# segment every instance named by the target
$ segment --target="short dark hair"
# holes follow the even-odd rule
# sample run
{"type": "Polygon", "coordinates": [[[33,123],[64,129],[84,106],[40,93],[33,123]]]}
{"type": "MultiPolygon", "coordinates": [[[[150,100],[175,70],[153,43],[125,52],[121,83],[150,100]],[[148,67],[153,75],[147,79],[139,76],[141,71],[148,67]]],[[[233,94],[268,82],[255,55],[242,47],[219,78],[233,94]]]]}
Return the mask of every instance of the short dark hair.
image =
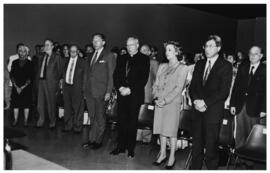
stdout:
{"type": "Polygon", "coordinates": [[[68,47],[68,50],[71,46],[67,44],[64,44],[61,46],[63,50],[64,47],[68,47]]]}
{"type": "Polygon", "coordinates": [[[216,35],[210,35],[207,39],[205,43],[211,40],[215,40],[214,41],[217,47],[222,47],[222,41],[220,36],[216,35]]]}
{"type": "Polygon", "coordinates": [[[18,43],[16,46],[16,50],[17,52],[20,46],[24,46],[24,43],[18,43]]]}
{"type": "Polygon", "coordinates": [[[48,38],[44,40],[44,42],[48,41],[52,43],[52,45],[54,45],[54,41],[51,39],[48,38]]]}
{"type": "Polygon", "coordinates": [[[87,47],[92,47],[93,49],[93,45],[91,44],[86,44],[85,46],[85,50],[87,47]]]}
{"type": "Polygon", "coordinates": [[[92,35],[92,39],[93,38],[96,36],[100,37],[103,41],[106,41],[106,38],[104,34],[100,33],[95,33],[92,35]]]}

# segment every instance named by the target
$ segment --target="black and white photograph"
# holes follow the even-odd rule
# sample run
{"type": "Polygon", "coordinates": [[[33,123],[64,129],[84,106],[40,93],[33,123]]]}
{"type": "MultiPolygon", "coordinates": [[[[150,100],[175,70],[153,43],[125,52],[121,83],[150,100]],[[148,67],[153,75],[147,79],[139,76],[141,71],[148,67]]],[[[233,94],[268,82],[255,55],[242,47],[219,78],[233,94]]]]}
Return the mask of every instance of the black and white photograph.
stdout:
{"type": "Polygon", "coordinates": [[[262,170],[267,171],[267,110],[267,57],[267,3],[258,1],[250,2],[222,2],[214,3],[204,2],[200,3],[162,2],[97,2],[44,2],[7,2],[2,3],[2,68],[3,104],[2,115],[3,143],[2,170],[106,170],[143,170],[147,171],[174,170],[262,170]]]}

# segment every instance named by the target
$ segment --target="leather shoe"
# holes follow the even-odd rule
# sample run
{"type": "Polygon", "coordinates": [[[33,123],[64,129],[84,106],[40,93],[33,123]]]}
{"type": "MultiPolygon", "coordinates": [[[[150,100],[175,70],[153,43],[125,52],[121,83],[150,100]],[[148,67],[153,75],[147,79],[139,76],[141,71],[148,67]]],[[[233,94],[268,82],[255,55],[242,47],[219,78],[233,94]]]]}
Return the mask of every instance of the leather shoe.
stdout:
{"type": "Polygon", "coordinates": [[[117,148],[114,149],[114,150],[109,153],[112,155],[117,155],[121,153],[125,153],[125,150],[117,148]]]}
{"type": "Polygon", "coordinates": [[[84,148],[87,148],[93,145],[95,145],[95,142],[91,142],[89,141],[87,142],[82,144],[83,149],[84,148]]]}
{"type": "Polygon", "coordinates": [[[134,155],[134,151],[129,151],[127,156],[130,158],[134,158],[135,154],[134,155]]]}
{"type": "Polygon", "coordinates": [[[66,129],[62,129],[62,132],[67,133],[65,132],[70,132],[71,130],[66,129]]]}
{"type": "Polygon", "coordinates": [[[96,150],[102,147],[102,143],[95,143],[94,145],[93,143],[92,149],[95,150],[96,150]]]}

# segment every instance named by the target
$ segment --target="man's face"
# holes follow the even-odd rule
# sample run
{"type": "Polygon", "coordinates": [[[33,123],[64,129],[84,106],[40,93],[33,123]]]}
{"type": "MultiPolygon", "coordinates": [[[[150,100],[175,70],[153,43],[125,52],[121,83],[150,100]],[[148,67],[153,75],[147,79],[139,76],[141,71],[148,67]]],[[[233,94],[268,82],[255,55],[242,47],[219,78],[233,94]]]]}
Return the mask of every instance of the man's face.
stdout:
{"type": "Polygon", "coordinates": [[[48,40],[46,40],[44,44],[44,52],[48,53],[52,52],[53,48],[54,48],[53,43],[48,40]]]}
{"type": "Polygon", "coordinates": [[[70,49],[70,54],[72,58],[75,58],[78,54],[78,50],[76,46],[72,46],[70,49]]]}
{"type": "Polygon", "coordinates": [[[251,48],[249,52],[249,57],[251,64],[255,64],[259,62],[260,62],[261,58],[262,60],[263,54],[261,52],[260,48],[259,48],[255,46],[251,48]]]}
{"type": "Polygon", "coordinates": [[[101,49],[105,44],[105,40],[104,42],[101,37],[97,35],[95,36],[94,36],[92,41],[94,49],[97,50],[101,49]]]}
{"type": "Polygon", "coordinates": [[[211,58],[217,55],[220,50],[221,47],[217,47],[215,42],[214,40],[210,40],[206,42],[204,47],[205,51],[205,54],[207,58],[211,58]]]}
{"type": "Polygon", "coordinates": [[[150,51],[149,47],[145,46],[142,46],[140,50],[141,53],[145,55],[150,56],[151,55],[151,51],[150,51]]]}
{"type": "Polygon", "coordinates": [[[233,64],[234,62],[234,57],[232,55],[228,55],[227,58],[228,61],[233,64]]]}
{"type": "Polygon", "coordinates": [[[19,57],[23,57],[22,58],[26,57],[27,53],[26,49],[23,47],[19,47],[18,51],[19,57]]]}
{"type": "Polygon", "coordinates": [[[139,46],[138,42],[134,39],[128,39],[126,44],[127,48],[129,54],[132,55],[136,54],[138,51],[139,46]]]}
{"type": "Polygon", "coordinates": [[[69,54],[69,50],[67,46],[64,46],[63,48],[63,52],[65,55],[69,54]]]}

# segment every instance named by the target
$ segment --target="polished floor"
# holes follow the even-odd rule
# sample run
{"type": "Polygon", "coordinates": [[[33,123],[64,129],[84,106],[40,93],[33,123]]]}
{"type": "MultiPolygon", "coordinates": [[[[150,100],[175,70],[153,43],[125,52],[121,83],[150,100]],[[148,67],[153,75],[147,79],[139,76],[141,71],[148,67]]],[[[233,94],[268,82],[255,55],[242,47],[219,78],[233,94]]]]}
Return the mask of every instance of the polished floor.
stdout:
{"type": "MultiPolygon", "coordinates": [[[[128,158],[126,154],[115,156],[110,155],[109,152],[116,146],[116,130],[112,130],[109,125],[106,130],[103,145],[99,150],[83,149],[80,145],[87,140],[88,130],[87,126],[83,128],[82,134],[66,133],[61,132],[63,124],[62,120],[58,120],[57,127],[53,132],[46,127],[40,129],[36,129],[33,122],[35,121],[33,117],[30,118],[29,128],[23,128],[22,115],[19,124],[13,128],[24,132],[27,135],[24,137],[13,139],[14,142],[26,147],[25,150],[31,153],[55,163],[68,169],[77,170],[164,170],[164,166],[151,166],[158,152],[158,147],[148,144],[137,143],[135,151],[135,157],[132,159],[128,158]]],[[[179,170],[184,169],[186,159],[190,149],[186,147],[186,149],[176,151],[176,158],[177,161],[174,169],[179,170]]],[[[10,126],[11,117],[10,116],[10,112],[6,111],[4,120],[5,126],[10,126]]],[[[225,169],[225,167],[220,167],[220,169],[225,169]]]]}

